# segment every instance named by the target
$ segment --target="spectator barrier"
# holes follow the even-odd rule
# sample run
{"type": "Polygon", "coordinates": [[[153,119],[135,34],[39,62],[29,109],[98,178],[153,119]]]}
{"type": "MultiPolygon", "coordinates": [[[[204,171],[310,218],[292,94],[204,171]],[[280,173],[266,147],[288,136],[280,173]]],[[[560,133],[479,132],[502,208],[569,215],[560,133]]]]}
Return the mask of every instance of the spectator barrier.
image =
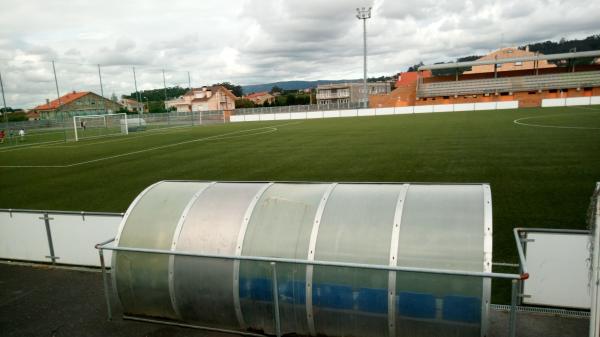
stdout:
{"type": "Polygon", "coordinates": [[[262,114],[235,114],[230,117],[230,122],[261,121],[284,120],[316,119],[327,118],[354,117],[392,115],[405,114],[442,112],[463,111],[497,110],[506,109],[517,109],[519,105],[519,101],[501,101],[499,102],[467,103],[459,104],[427,105],[399,107],[374,108],[364,109],[321,110],[317,111],[295,112],[285,112],[275,113],[271,112],[262,114]]]}
{"type": "MultiPolygon", "coordinates": [[[[100,266],[98,255],[94,245],[104,238],[114,236],[117,231],[123,215],[118,213],[23,210],[0,209],[0,259],[55,263],[71,265],[100,266]]],[[[110,256],[106,259],[110,266],[110,256]]]]}

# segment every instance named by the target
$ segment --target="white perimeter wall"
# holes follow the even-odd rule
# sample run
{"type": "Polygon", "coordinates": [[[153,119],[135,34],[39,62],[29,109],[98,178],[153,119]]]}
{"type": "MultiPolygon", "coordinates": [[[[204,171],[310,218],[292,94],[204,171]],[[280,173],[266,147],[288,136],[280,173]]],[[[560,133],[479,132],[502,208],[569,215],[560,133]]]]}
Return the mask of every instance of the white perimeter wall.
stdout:
{"type": "MultiPolygon", "coordinates": [[[[100,266],[98,251],[94,248],[95,244],[115,237],[122,218],[120,214],[100,215],[81,213],[59,213],[47,212],[49,219],[49,227],[57,263],[63,264],[89,266],[100,266]]],[[[51,262],[49,244],[44,217],[45,211],[31,211],[21,212],[17,210],[11,211],[0,211],[0,259],[40,262],[51,262]]],[[[111,261],[111,251],[105,251],[105,261],[108,267],[111,261]]]]}
{"type": "MultiPolygon", "coordinates": [[[[233,115],[229,118],[231,122],[237,122],[267,120],[282,120],[313,119],[343,117],[352,117],[371,116],[392,115],[422,113],[436,113],[458,111],[480,111],[489,110],[518,109],[519,105],[519,101],[500,101],[496,102],[466,103],[456,104],[428,105],[397,107],[341,110],[300,112],[292,113],[286,112],[278,113],[239,115],[233,115]]],[[[574,106],[589,105],[600,105],[600,96],[594,96],[590,97],[578,97],[568,98],[546,99],[542,99],[542,107],[574,106]]]]}
{"type": "Polygon", "coordinates": [[[461,111],[498,110],[503,109],[518,109],[518,101],[504,101],[502,102],[468,103],[458,104],[434,105],[409,106],[405,107],[393,107],[379,108],[359,109],[337,110],[298,112],[290,112],[260,114],[232,115],[229,120],[233,122],[261,121],[284,120],[311,119],[329,118],[374,116],[425,113],[461,111]]]}
{"type": "Polygon", "coordinates": [[[600,104],[600,96],[589,96],[587,97],[575,97],[565,98],[543,99],[542,102],[542,107],[551,107],[570,106],[593,105],[600,104]]]}

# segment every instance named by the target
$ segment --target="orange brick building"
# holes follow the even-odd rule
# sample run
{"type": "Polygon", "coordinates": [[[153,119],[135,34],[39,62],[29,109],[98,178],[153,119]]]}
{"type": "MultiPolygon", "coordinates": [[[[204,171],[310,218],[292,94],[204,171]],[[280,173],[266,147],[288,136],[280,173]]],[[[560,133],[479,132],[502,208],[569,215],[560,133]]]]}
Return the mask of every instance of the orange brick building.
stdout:
{"type": "MultiPolygon", "coordinates": [[[[502,72],[552,68],[556,68],[556,65],[550,63],[546,60],[542,60],[538,61],[520,61],[501,63],[478,65],[472,66],[470,70],[464,72],[463,74],[471,74],[490,73],[494,72],[494,68],[496,65],[496,72],[502,72]]],[[[477,60],[478,61],[498,60],[502,61],[511,58],[521,58],[534,57],[538,55],[537,53],[530,52],[528,47],[524,50],[512,47],[500,49],[482,57],[477,60]]]]}
{"type": "Polygon", "coordinates": [[[519,107],[534,107],[541,106],[542,99],[593,96],[600,96],[600,64],[576,65],[571,60],[579,58],[592,58],[600,56],[600,51],[592,51],[547,55],[531,53],[527,50],[520,50],[513,48],[503,48],[475,61],[432,65],[420,67],[418,72],[401,74],[395,90],[383,97],[373,97],[370,102],[371,107],[380,107],[487,102],[504,101],[519,101],[519,107]],[[443,69],[449,70],[456,69],[455,75],[445,76],[433,76],[432,71],[443,69]],[[469,69],[461,74],[458,69],[469,69]]]}

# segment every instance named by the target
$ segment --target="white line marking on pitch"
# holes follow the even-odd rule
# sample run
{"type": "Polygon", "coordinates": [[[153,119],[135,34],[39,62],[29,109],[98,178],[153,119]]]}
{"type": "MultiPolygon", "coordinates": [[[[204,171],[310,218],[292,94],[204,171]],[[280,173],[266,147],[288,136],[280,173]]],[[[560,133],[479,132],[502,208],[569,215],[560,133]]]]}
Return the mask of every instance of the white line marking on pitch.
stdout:
{"type": "MultiPolygon", "coordinates": [[[[536,119],[547,117],[562,116],[568,115],[570,113],[564,113],[560,114],[553,114],[549,115],[535,116],[525,117],[513,120],[513,123],[518,125],[525,126],[535,127],[548,128],[569,129],[592,130],[600,130],[600,127],[591,127],[569,126],[562,126],[550,125],[530,123],[526,123],[520,122],[525,120],[536,119]]],[[[599,111],[600,109],[580,107],[576,107],[579,109],[592,110],[599,111]]]]}
{"type": "Polygon", "coordinates": [[[250,129],[234,131],[218,135],[211,136],[185,141],[169,144],[139,150],[115,155],[90,160],[64,165],[0,165],[0,168],[69,168],[116,158],[157,150],[168,148],[191,143],[203,141],[219,140],[251,136],[270,133],[278,131],[278,127],[303,123],[301,122],[291,122],[293,123],[276,124],[278,125],[250,129]],[[247,134],[242,134],[249,132],[259,130],[266,130],[264,131],[255,132],[247,134]]]}
{"type": "Polygon", "coordinates": [[[40,148],[43,146],[52,145],[55,143],[64,143],[64,140],[59,140],[55,141],[51,141],[36,143],[28,144],[16,145],[12,147],[0,150],[0,153],[10,152],[14,151],[19,150],[34,148],[40,148]],[[46,145],[41,145],[44,144],[46,145]]]}

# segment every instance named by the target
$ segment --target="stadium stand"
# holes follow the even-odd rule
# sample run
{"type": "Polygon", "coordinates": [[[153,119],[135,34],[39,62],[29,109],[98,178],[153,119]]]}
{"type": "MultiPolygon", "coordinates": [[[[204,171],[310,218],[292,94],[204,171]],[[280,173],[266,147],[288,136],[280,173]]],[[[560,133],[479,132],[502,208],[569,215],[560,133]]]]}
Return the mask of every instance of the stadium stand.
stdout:
{"type": "Polygon", "coordinates": [[[600,58],[600,50],[546,55],[513,48],[503,48],[475,61],[427,65],[420,67],[417,72],[402,73],[396,84],[396,89],[389,94],[381,97],[370,96],[370,108],[377,108],[425,105],[512,101],[519,101],[519,107],[540,107],[543,99],[595,96],[600,96],[600,64],[593,61],[600,58]]]}
{"type": "Polygon", "coordinates": [[[504,92],[511,93],[525,91],[533,91],[557,89],[582,88],[600,86],[600,71],[594,71],[590,72],[577,72],[557,74],[524,76],[499,78],[472,80],[426,83],[421,84],[418,91],[418,97],[430,97],[456,95],[483,94],[498,94],[504,92]]]}

